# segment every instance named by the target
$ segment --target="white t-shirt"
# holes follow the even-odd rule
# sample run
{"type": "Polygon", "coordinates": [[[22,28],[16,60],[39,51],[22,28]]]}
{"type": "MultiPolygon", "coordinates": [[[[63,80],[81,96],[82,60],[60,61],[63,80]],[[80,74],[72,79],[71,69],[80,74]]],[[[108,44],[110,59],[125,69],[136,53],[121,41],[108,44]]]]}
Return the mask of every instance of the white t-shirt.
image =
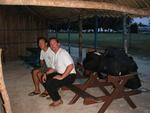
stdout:
{"type": "MultiPolygon", "coordinates": [[[[54,67],[53,67],[58,73],[63,74],[65,71],[68,65],[73,64],[74,66],[74,64],[73,60],[68,52],[64,49],[60,48],[56,54],[55,53],[54,63],[54,67]]],[[[75,69],[74,67],[70,73],[71,74],[72,73],[76,73],[75,69]]]]}
{"type": "Polygon", "coordinates": [[[54,61],[54,57],[55,53],[49,48],[51,47],[48,47],[47,51],[41,50],[40,56],[40,60],[44,60],[46,64],[46,66],[50,68],[52,67],[54,66],[52,66],[54,61]]]}

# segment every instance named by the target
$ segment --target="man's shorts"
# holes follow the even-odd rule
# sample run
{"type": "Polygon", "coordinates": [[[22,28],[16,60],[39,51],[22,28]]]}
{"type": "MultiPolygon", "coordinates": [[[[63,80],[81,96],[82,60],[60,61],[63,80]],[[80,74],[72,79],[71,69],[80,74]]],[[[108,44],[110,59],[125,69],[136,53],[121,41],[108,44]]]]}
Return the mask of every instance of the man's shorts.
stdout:
{"type": "Polygon", "coordinates": [[[46,72],[48,69],[46,65],[44,65],[40,67],[39,70],[40,70],[42,74],[46,73],[46,72]]]}
{"type": "Polygon", "coordinates": [[[31,71],[33,71],[38,69],[42,74],[46,73],[46,72],[48,69],[46,65],[44,63],[44,65],[37,67],[36,67],[31,71]]]}

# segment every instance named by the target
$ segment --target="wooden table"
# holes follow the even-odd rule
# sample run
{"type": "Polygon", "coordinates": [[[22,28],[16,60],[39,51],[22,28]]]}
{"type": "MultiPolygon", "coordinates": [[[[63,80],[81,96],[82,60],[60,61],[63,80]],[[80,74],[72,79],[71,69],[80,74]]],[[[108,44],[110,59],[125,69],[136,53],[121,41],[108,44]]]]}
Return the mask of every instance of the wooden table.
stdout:
{"type": "Polygon", "coordinates": [[[123,99],[128,103],[130,107],[135,108],[136,108],[136,106],[129,96],[134,95],[141,93],[141,91],[137,90],[135,90],[125,91],[125,87],[124,86],[128,80],[134,77],[137,73],[135,72],[136,73],[131,73],[127,75],[121,76],[113,76],[109,75],[107,79],[103,80],[105,79],[102,80],[97,77],[95,73],[92,73],[89,78],[84,84],[80,85],[72,85],[66,86],[75,93],[75,95],[71,100],[69,103],[69,104],[73,104],[77,102],[80,97],[82,97],[84,99],[83,104],[86,105],[93,104],[99,102],[103,102],[103,104],[98,112],[99,113],[104,113],[109,106],[112,102],[113,100],[121,98],[125,98],[123,99]],[[105,96],[102,96],[96,97],[92,95],[87,92],[86,91],[87,87],[88,88],[91,87],[98,87],[104,92],[105,96]],[[113,87],[113,91],[111,92],[108,91],[105,87],[106,86],[111,86],[113,87]]]}

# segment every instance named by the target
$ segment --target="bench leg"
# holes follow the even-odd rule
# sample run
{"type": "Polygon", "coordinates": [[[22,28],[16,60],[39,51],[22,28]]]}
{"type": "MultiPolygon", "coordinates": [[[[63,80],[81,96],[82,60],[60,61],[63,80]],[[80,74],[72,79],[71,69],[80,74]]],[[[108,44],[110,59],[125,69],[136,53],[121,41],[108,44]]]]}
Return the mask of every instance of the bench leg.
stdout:
{"type": "MultiPolygon", "coordinates": [[[[96,79],[95,76],[91,75],[89,79],[85,82],[81,88],[81,90],[85,91],[92,83],[93,85],[93,83],[95,80],[96,79]]],[[[77,94],[75,94],[75,95],[71,101],[70,100],[69,104],[73,104],[77,102],[77,100],[81,97],[77,94]]]]}
{"type": "Polygon", "coordinates": [[[110,104],[112,103],[113,99],[108,99],[108,100],[104,102],[104,103],[98,112],[99,113],[104,113],[110,104]]]}
{"type": "Polygon", "coordinates": [[[108,107],[116,97],[117,95],[120,91],[116,88],[117,89],[114,89],[112,93],[111,92],[110,96],[105,96],[102,98],[104,102],[104,103],[98,112],[99,113],[104,113],[108,107]]]}
{"type": "Polygon", "coordinates": [[[114,99],[121,98],[123,97],[132,108],[136,108],[136,106],[130,98],[128,94],[127,96],[124,91],[124,85],[127,81],[129,79],[116,80],[115,79],[111,80],[111,81],[114,86],[114,89],[112,93],[111,92],[110,96],[104,96],[103,101],[104,99],[104,103],[98,112],[99,113],[104,113],[108,107],[112,102],[114,99]]]}
{"type": "Polygon", "coordinates": [[[76,101],[81,97],[76,94],[73,98],[68,104],[72,104],[76,103],[76,101]]]}
{"type": "Polygon", "coordinates": [[[99,86],[99,87],[104,93],[104,94],[108,96],[109,95],[111,94],[106,90],[107,89],[103,86],[99,86]]]}
{"type": "Polygon", "coordinates": [[[131,97],[124,97],[124,98],[127,102],[133,109],[137,107],[136,106],[130,98],[131,97]]]}

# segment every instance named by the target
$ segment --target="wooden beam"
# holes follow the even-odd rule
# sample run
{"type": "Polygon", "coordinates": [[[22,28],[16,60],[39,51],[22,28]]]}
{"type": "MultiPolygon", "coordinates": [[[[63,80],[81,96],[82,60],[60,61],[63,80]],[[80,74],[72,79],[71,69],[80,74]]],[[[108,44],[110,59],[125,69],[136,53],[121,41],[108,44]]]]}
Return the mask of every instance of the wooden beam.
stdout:
{"type": "Polygon", "coordinates": [[[2,98],[4,102],[3,106],[4,106],[5,113],[12,113],[10,104],[9,97],[7,93],[6,87],[4,82],[3,75],[2,68],[1,55],[2,49],[0,49],[0,93],[2,96],[2,98]]]}
{"type": "Polygon", "coordinates": [[[69,43],[71,43],[70,40],[70,20],[68,18],[67,28],[68,26],[67,30],[68,34],[68,49],[70,55],[71,44],[69,43]]]}
{"type": "Polygon", "coordinates": [[[26,5],[41,6],[45,6],[58,7],[75,8],[91,9],[108,10],[116,11],[124,13],[131,14],[139,16],[150,16],[150,10],[143,10],[138,8],[134,8],[121,5],[113,4],[115,3],[110,3],[94,1],[89,1],[73,0],[29,0],[31,1],[27,0],[0,0],[0,5],[26,5]]]}
{"type": "Polygon", "coordinates": [[[82,29],[83,31],[82,20],[80,16],[79,15],[79,62],[82,63],[82,54],[83,40],[83,36],[82,29]]]}
{"type": "Polygon", "coordinates": [[[95,23],[94,36],[94,47],[96,51],[97,46],[97,42],[98,30],[98,16],[96,14],[95,19],[95,23]]]}
{"type": "Polygon", "coordinates": [[[126,53],[128,53],[128,35],[127,22],[127,15],[124,15],[123,20],[123,44],[125,52],[126,53]]]}

